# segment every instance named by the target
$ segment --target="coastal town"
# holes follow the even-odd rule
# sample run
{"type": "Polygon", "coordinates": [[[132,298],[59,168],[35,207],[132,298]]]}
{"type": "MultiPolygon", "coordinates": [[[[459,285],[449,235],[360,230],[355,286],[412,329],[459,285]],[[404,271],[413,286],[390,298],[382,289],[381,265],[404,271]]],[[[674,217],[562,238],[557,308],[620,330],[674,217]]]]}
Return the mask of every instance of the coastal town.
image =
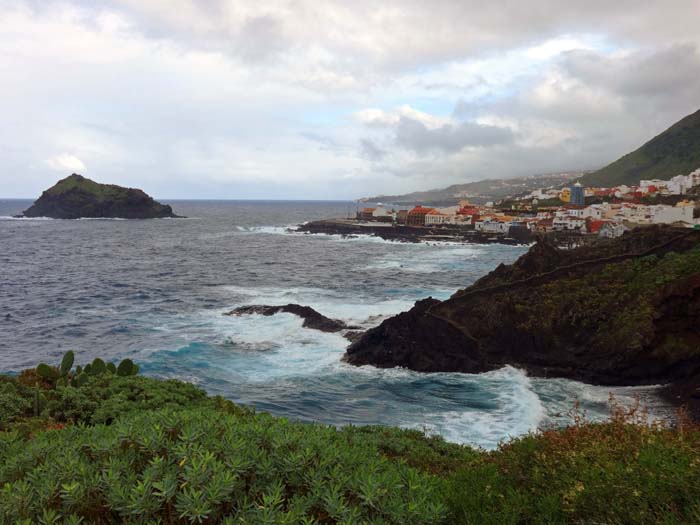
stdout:
{"type": "Polygon", "coordinates": [[[442,230],[446,234],[461,231],[468,232],[480,239],[487,238],[493,241],[527,241],[539,234],[548,234],[569,239],[599,237],[615,238],[634,228],[655,224],[669,224],[677,227],[700,228],[700,168],[688,174],[675,176],[669,180],[642,180],[635,186],[622,185],[611,187],[585,187],[578,182],[564,187],[541,188],[529,193],[498,201],[475,204],[464,198],[452,206],[432,207],[417,204],[412,207],[400,207],[382,204],[357,209],[355,218],[344,223],[373,228],[375,234],[379,225],[431,230],[436,238],[442,230]]]}

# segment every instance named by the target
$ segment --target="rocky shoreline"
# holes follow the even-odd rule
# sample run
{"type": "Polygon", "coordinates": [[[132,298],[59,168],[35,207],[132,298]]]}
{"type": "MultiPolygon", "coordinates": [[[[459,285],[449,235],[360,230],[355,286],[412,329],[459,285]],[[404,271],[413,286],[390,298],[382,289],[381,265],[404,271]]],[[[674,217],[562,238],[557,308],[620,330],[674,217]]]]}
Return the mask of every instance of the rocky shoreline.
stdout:
{"type": "Polygon", "coordinates": [[[470,287],[459,291],[445,302],[429,298],[418,302],[411,310],[385,320],[380,325],[365,332],[347,349],[344,359],[351,364],[384,367],[403,367],[422,372],[455,372],[480,373],[510,365],[525,369],[529,374],[542,377],[563,377],[600,385],[622,386],[667,384],[660,394],[675,405],[685,404],[700,413],[700,231],[662,227],[651,227],[626,234],[623,238],[573,250],[562,250],[543,242],[534,246],[513,265],[502,265],[470,287]]]}
{"type": "Polygon", "coordinates": [[[526,236],[518,239],[501,235],[488,234],[455,226],[451,227],[446,225],[434,227],[394,225],[390,223],[372,222],[362,222],[352,219],[326,219],[302,224],[290,231],[312,234],[340,235],[346,237],[365,235],[375,236],[388,241],[412,243],[425,242],[442,242],[476,244],[492,244],[525,245],[534,241],[534,237],[526,236]]]}

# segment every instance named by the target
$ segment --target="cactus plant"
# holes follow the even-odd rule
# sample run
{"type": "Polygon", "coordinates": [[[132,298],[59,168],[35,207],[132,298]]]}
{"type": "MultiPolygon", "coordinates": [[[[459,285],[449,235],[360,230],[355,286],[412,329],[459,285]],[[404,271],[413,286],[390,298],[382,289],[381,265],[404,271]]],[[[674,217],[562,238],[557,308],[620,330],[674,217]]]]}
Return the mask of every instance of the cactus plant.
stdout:
{"type": "Polygon", "coordinates": [[[104,361],[99,358],[95,358],[91,365],[91,372],[90,370],[91,375],[100,375],[106,372],[106,366],[104,361]]]}
{"type": "Polygon", "coordinates": [[[135,375],[138,374],[139,368],[138,366],[134,364],[132,360],[128,359],[122,360],[117,368],[117,374],[122,377],[135,375]]]}
{"type": "Polygon", "coordinates": [[[74,385],[72,386],[80,387],[84,386],[88,379],[88,375],[83,372],[79,374],[74,378],[74,385]]]}
{"type": "Polygon", "coordinates": [[[47,401],[45,396],[41,393],[41,389],[38,381],[35,385],[33,407],[34,417],[39,417],[44,409],[47,401]]]}
{"type": "Polygon", "coordinates": [[[63,357],[60,367],[60,373],[61,377],[66,377],[70,371],[73,365],[74,361],[74,351],[67,351],[63,357]]]}
{"type": "Polygon", "coordinates": [[[59,375],[58,371],[54,368],[44,363],[40,363],[36,369],[36,373],[41,377],[52,381],[58,379],[59,375]]]}

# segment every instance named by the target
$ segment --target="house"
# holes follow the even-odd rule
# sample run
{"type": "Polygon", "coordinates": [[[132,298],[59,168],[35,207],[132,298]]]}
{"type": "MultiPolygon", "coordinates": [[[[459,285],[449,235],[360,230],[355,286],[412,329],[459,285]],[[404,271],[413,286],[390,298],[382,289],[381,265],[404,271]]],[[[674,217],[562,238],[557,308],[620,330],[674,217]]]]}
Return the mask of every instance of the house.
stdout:
{"type": "Polygon", "coordinates": [[[390,222],[393,220],[394,216],[393,212],[383,207],[376,207],[372,213],[372,219],[383,222],[390,222]]]}
{"type": "Polygon", "coordinates": [[[376,209],[376,208],[371,207],[367,207],[360,210],[357,215],[357,218],[361,220],[371,220],[376,209]]]}
{"type": "Polygon", "coordinates": [[[426,222],[425,217],[430,211],[435,211],[434,208],[428,208],[418,205],[409,211],[407,215],[406,222],[407,225],[416,226],[424,226],[426,222]]]}
{"type": "Polygon", "coordinates": [[[499,234],[504,234],[508,232],[510,225],[510,221],[504,220],[504,219],[491,216],[487,216],[478,219],[475,223],[475,229],[484,233],[499,234]]]}
{"type": "Polygon", "coordinates": [[[399,209],[396,215],[396,219],[397,223],[402,224],[406,224],[407,221],[407,217],[409,210],[405,209],[399,209]]]}
{"type": "Polygon", "coordinates": [[[581,217],[568,215],[564,216],[556,216],[553,221],[553,229],[556,231],[564,231],[581,230],[585,229],[586,220],[581,217]]]}
{"type": "Polygon", "coordinates": [[[553,226],[554,218],[541,218],[536,221],[534,227],[534,231],[538,233],[547,233],[553,231],[553,226]]]}
{"type": "Polygon", "coordinates": [[[600,231],[603,226],[612,221],[600,220],[588,220],[586,224],[586,231],[590,234],[594,234],[598,235],[600,231]]]}
{"type": "Polygon", "coordinates": [[[608,238],[616,238],[621,236],[630,229],[621,222],[617,222],[609,221],[604,224],[599,228],[598,233],[599,237],[608,238]]]}
{"type": "Polygon", "coordinates": [[[428,226],[440,225],[445,223],[449,216],[449,215],[442,213],[435,209],[433,209],[425,214],[425,225],[428,226]]]}

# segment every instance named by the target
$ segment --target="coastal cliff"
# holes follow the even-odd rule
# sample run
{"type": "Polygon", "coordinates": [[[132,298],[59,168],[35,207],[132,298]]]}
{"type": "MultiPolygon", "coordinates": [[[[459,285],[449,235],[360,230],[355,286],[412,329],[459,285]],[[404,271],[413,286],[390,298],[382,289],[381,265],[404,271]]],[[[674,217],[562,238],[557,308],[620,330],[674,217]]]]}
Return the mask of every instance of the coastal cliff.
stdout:
{"type": "Polygon", "coordinates": [[[502,265],[470,287],[459,291],[443,302],[430,299],[420,301],[409,311],[388,319],[366,333],[347,349],[345,360],[354,365],[370,364],[381,367],[404,367],[423,372],[459,372],[478,373],[498,368],[508,364],[524,368],[534,375],[565,377],[598,384],[621,385],[655,384],[691,380],[700,377],[700,231],[653,226],[630,232],[621,238],[573,250],[561,250],[540,241],[511,266],[502,265]]]}
{"type": "Polygon", "coordinates": [[[77,174],[73,174],[42,193],[39,199],[28,209],[22,215],[26,217],[47,217],[59,219],[102,218],[147,219],[154,218],[177,218],[170,205],[164,205],[156,201],[140,189],[126,188],[115,185],[100,184],[77,174]]]}

